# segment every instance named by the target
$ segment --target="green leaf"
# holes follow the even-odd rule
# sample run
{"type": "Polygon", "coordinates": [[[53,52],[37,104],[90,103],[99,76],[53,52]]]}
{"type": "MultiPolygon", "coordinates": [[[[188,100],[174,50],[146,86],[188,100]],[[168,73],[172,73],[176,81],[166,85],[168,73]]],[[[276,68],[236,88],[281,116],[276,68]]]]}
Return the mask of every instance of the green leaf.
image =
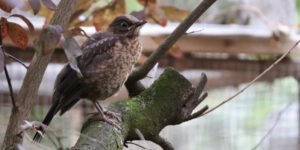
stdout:
{"type": "Polygon", "coordinates": [[[78,77],[82,78],[83,76],[78,66],[77,65],[77,61],[76,57],[82,54],[82,53],[81,49],[79,45],[73,37],[69,36],[61,36],[61,38],[60,40],[64,49],[64,51],[70,64],[70,66],[73,70],[77,72],[78,77]]]}

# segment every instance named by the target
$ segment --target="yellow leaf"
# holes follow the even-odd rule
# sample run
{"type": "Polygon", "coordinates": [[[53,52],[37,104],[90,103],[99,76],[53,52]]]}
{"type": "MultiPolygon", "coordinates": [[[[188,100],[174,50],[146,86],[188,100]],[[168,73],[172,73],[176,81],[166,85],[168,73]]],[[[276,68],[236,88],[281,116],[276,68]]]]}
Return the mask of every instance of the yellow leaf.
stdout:
{"type": "MultiPolygon", "coordinates": [[[[172,56],[179,59],[182,58],[183,54],[178,44],[175,43],[169,50],[168,53],[172,56]]],[[[158,45],[162,43],[164,39],[157,37],[152,37],[153,41],[158,44],[158,45]]]]}
{"type": "Polygon", "coordinates": [[[162,6],[159,8],[161,8],[168,19],[172,21],[179,21],[179,22],[184,20],[190,13],[189,11],[183,10],[170,6],[162,6]]]}

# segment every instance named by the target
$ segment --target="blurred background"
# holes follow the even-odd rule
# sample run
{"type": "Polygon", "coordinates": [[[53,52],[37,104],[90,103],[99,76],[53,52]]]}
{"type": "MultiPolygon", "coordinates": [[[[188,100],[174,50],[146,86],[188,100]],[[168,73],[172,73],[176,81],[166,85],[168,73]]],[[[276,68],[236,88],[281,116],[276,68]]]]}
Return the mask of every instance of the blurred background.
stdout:
{"type": "MultiPolygon", "coordinates": [[[[157,78],[164,68],[170,66],[179,71],[196,86],[202,72],[206,73],[208,77],[206,88],[208,96],[199,109],[206,105],[212,108],[238,91],[281,56],[299,40],[300,0],[222,0],[215,3],[188,31],[175,45],[168,54],[159,63],[157,71],[151,72],[151,78],[144,79],[143,83],[148,87],[157,78]]],[[[200,118],[175,126],[168,126],[160,133],[179,150],[252,150],[256,149],[263,150],[296,150],[300,148],[299,126],[300,64],[300,49],[298,45],[291,54],[244,92],[233,100],[209,114],[200,118]]],[[[81,126],[90,112],[93,112],[93,105],[88,101],[83,100],[63,116],[56,116],[50,126],[54,132],[47,135],[40,144],[32,144],[33,131],[26,132],[24,143],[24,149],[55,149],[59,147],[72,147],[80,134],[81,126]]],[[[199,0],[156,0],[156,7],[167,6],[179,9],[175,11],[157,10],[158,14],[164,13],[167,19],[158,20],[152,24],[147,24],[141,29],[140,37],[144,50],[142,58],[137,66],[141,64],[174,29],[179,23],[181,19],[173,19],[180,14],[188,13],[199,4],[199,0]]],[[[29,121],[37,120],[42,121],[51,104],[51,97],[56,76],[62,68],[68,61],[62,49],[58,47],[53,56],[44,76],[34,108],[31,113],[29,121]]],[[[21,13],[30,18],[36,29],[34,33],[28,34],[30,39],[29,46],[26,51],[20,50],[6,37],[4,44],[7,52],[23,61],[28,65],[34,53],[32,46],[33,41],[39,34],[46,18],[34,16],[30,13],[12,10],[16,13],[21,13]]],[[[12,107],[7,83],[4,73],[0,73],[0,143],[2,143],[12,107]]],[[[26,68],[7,58],[7,66],[11,79],[15,95],[19,90],[26,72],[26,68]]],[[[160,147],[151,142],[141,141],[132,141],[145,148],[130,144],[127,150],[154,149],[160,149],[160,147]]],[[[118,93],[101,103],[105,106],[116,100],[124,100],[129,97],[124,86],[118,93]]],[[[136,0],[125,0],[126,12],[140,9],[144,7],[136,0]]],[[[97,31],[93,26],[85,25],[84,30],[90,35],[97,31]]],[[[110,0],[101,0],[94,6],[107,4],[110,0]]],[[[76,37],[80,44],[86,39],[82,37],[76,37]]],[[[78,17],[83,18],[89,18],[88,13],[78,17]]],[[[11,18],[10,20],[23,24],[20,20],[11,18]]]]}

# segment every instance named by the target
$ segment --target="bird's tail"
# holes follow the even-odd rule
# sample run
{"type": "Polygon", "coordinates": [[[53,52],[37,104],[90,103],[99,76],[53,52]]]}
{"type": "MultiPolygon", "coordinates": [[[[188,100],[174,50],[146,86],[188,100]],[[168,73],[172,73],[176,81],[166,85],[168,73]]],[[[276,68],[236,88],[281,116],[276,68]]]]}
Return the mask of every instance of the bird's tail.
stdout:
{"type": "MultiPolygon", "coordinates": [[[[49,125],[54,116],[57,112],[58,102],[57,102],[53,104],[47,114],[42,123],[45,125],[49,125]]],[[[42,133],[36,132],[36,134],[34,136],[33,141],[37,142],[41,142],[40,141],[42,137],[41,133],[44,134],[45,132],[45,130],[41,125],[38,130],[42,133]]]]}

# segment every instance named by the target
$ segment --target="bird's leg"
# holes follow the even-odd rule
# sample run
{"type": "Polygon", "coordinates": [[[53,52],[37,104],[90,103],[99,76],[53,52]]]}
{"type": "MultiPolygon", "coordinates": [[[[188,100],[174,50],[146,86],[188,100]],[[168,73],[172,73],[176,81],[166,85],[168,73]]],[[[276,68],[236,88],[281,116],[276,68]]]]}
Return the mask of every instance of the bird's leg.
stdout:
{"type": "Polygon", "coordinates": [[[99,106],[106,116],[107,115],[108,115],[115,119],[119,122],[121,122],[120,114],[110,111],[106,110],[98,103],[99,106]]]}
{"type": "Polygon", "coordinates": [[[117,129],[121,130],[120,126],[118,125],[113,121],[107,118],[104,113],[102,106],[96,101],[95,103],[94,101],[94,104],[100,115],[100,118],[94,120],[96,120],[103,121],[111,125],[116,127],[117,129]]]}

